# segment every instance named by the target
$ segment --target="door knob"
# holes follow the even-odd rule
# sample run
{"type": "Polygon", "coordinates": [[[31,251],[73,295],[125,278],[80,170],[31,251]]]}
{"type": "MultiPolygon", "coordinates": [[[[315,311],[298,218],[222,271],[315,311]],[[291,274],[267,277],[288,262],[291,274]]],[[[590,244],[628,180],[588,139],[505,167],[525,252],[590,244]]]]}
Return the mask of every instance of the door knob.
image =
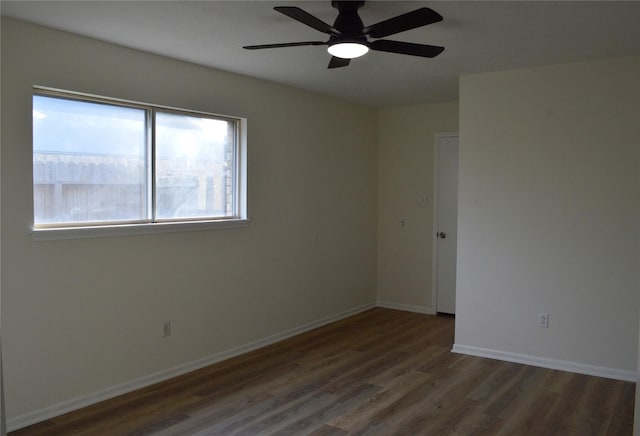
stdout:
{"type": "Polygon", "coordinates": [[[441,239],[445,239],[447,236],[446,232],[440,232],[436,235],[441,239]]]}

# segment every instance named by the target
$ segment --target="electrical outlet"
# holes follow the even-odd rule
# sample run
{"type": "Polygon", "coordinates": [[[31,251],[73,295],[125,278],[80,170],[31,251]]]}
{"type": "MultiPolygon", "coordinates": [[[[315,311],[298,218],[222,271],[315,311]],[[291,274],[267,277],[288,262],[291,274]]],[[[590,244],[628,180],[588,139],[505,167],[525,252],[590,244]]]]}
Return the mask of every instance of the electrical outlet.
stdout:
{"type": "Polygon", "coordinates": [[[538,315],[538,327],[544,328],[548,328],[549,320],[549,314],[545,312],[540,312],[538,315]]]}
{"type": "Polygon", "coordinates": [[[163,331],[162,336],[165,337],[165,338],[170,336],[171,334],[171,321],[166,321],[163,325],[163,331]]]}

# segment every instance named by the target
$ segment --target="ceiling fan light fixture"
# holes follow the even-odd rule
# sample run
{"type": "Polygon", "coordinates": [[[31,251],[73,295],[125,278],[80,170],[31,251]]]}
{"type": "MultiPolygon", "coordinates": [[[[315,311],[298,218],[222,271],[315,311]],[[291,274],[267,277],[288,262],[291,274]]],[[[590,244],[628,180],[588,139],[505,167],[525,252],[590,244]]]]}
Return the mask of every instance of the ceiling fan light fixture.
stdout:
{"type": "Polygon", "coordinates": [[[356,58],[362,56],[368,52],[369,48],[365,45],[360,43],[350,42],[340,43],[333,44],[328,47],[328,52],[333,56],[344,59],[351,59],[356,58]]]}

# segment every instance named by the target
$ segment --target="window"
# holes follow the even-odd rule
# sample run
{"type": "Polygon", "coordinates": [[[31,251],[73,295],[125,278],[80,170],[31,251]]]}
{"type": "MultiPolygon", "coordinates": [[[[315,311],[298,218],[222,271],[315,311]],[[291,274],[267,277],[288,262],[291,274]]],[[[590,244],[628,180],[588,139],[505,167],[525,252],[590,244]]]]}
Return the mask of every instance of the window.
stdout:
{"type": "Polygon", "coordinates": [[[226,222],[246,219],[245,170],[245,155],[241,135],[243,120],[234,118],[100,98],[37,88],[33,97],[33,170],[34,230],[168,224],[191,222],[226,222]]]}

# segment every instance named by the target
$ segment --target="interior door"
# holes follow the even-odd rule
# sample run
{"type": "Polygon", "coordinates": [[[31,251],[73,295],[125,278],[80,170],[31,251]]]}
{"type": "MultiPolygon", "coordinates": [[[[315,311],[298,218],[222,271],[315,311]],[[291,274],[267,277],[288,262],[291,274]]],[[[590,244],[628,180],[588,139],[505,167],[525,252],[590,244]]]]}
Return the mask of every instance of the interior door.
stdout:
{"type": "Polygon", "coordinates": [[[457,242],[457,216],[458,194],[458,135],[443,135],[438,137],[437,146],[437,201],[436,264],[436,311],[446,313],[455,314],[457,242]]]}

